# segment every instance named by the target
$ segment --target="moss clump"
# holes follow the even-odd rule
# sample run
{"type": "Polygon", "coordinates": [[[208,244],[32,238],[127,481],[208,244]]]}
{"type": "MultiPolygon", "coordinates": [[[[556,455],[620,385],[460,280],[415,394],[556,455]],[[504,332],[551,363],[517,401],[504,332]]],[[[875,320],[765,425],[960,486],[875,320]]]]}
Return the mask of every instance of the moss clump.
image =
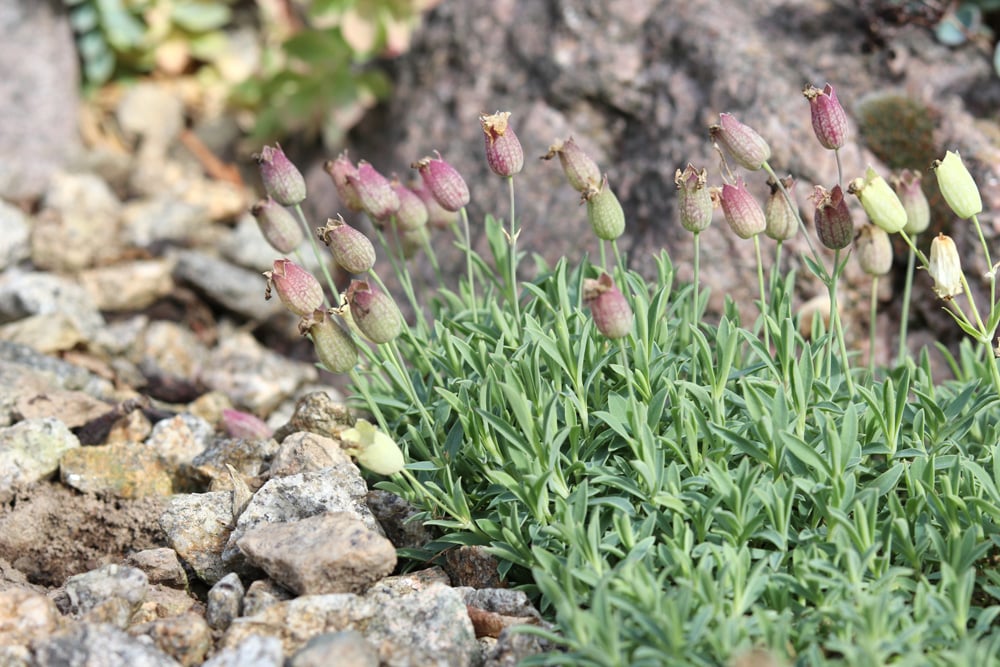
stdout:
{"type": "Polygon", "coordinates": [[[935,132],[938,125],[939,113],[923,103],[899,93],[877,93],[861,100],[857,105],[856,114],[862,139],[877,157],[893,170],[908,168],[927,172],[929,166],[941,153],[935,141],[935,132]]]}

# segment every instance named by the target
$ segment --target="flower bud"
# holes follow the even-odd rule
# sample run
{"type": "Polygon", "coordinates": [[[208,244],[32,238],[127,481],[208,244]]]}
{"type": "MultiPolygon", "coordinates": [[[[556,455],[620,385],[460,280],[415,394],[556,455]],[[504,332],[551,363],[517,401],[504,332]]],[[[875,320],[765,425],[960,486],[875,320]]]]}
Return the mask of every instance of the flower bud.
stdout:
{"type": "Polygon", "coordinates": [[[368,237],[356,229],[346,224],[342,218],[334,219],[330,218],[325,226],[317,229],[318,236],[329,248],[336,263],[347,272],[353,274],[363,274],[368,272],[375,263],[376,256],[374,247],[368,237]]]}
{"type": "Polygon", "coordinates": [[[442,159],[439,152],[435,152],[436,158],[427,156],[418,161],[411,164],[412,168],[417,169],[426,187],[442,207],[449,211],[458,211],[466,206],[470,200],[470,194],[467,184],[458,172],[447,162],[442,159]]]}
{"type": "Polygon", "coordinates": [[[389,342],[401,333],[403,323],[401,313],[391,297],[369,286],[368,282],[353,280],[345,293],[352,318],[360,331],[371,341],[379,344],[389,342]]]}
{"type": "Polygon", "coordinates": [[[428,189],[421,184],[411,183],[410,188],[421,200],[424,204],[428,214],[427,225],[436,228],[447,228],[456,223],[459,217],[457,211],[450,211],[443,208],[428,189]]]}
{"type": "Polygon", "coordinates": [[[974,180],[957,152],[947,151],[945,158],[934,162],[931,167],[936,172],[939,188],[947,204],[959,218],[967,219],[979,214],[983,210],[983,206],[979,190],[974,180]]]}
{"type": "Polygon", "coordinates": [[[360,211],[364,209],[358,193],[348,178],[358,179],[358,168],[350,161],[346,151],[340,154],[336,160],[324,162],[323,168],[330,176],[334,184],[341,202],[349,209],[353,211],[360,211]]]}
{"type": "Polygon", "coordinates": [[[602,273],[599,279],[585,279],[582,286],[584,303],[590,308],[594,322],[598,330],[606,337],[612,339],[622,338],[631,332],[633,320],[633,312],[626,299],[614,283],[610,275],[606,273],[602,273]]]}
{"type": "Polygon", "coordinates": [[[306,316],[322,306],[324,298],[323,289],[313,275],[290,260],[284,259],[274,260],[273,269],[262,274],[268,279],[264,299],[270,299],[272,291],[276,291],[280,299],[287,309],[298,316],[306,316]]]}
{"type": "Polygon", "coordinates": [[[713,206],[711,195],[707,186],[707,172],[704,168],[699,172],[689,163],[683,172],[679,169],[675,170],[675,184],[678,190],[678,210],[681,224],[683,228],[692,233],[699,233],[708,228],[712,220],[713,206]]]}
{"type": "Polygon", "coordinates": [[[264,146],[260,154],[254,156],[259,166],[266,193],[281,205],[293,206],[302,202],[306,197],[306,186],[303,176],[299,171],[287,158],[280,146],[277,143],[275,148],[264,146]]]}
{"type": "Polygon", "coordinates": [[[625,230],[625,214],[617,197],[611,189],[605,176],[599,188],[592,186],[582,194],[582,198],[586,201],[588,219],[594,232],[598,238],[609,241],[617,239],[625,230]]]}
{"type": "Polygon", "coordinates": [[[766,223],[765,234],[770,238],[777,241],[786,241],[794,237],[798,229],[798,213],[797,208],[793,208],[794,200],[794,180],[790,175],[780,180],[788,195],[788,199],[773,179],[769,179],[768,183],[771,189],[771,194],[765,205],[765,219],[766,223]],[[790,198],[793,204],[788,203],[790,198]]]}
{"type": "Polygon", "coordinates": [[[931,243],[928,272],[934,283],[933,289],[938,297],[947,300],[963,293],[961,260],[957,248],[952,238],[940,233],[931,243]]]}
{"type": "Polygon", "coordinates": [[[709,127],[710,137],[728,151],[737,162],[745,168],[752,171],[759,170],[770,157],[771,152],[768,144],[758,133],[748,126],[740,122],[729,113],[720,113],[720,123],[709,127]]]}
{"type": "Polygon", "coordinates": [[[724,184],[721,190],[720,201],[726,221],[739,238],[748,239],[761,233],[766,230],[766,222],[764,212],[758,203],[749,192],[741,178],[737,178],[736,185],[724,184]]]}
{"type": "Polygon", "coordinates": [[[846,143],[847,123],[846,113],[837,98],[833,87],[828,82],[821,91],[812,85],[808,85],[803,89],[803,94],[810,103],[811,119],[814,132],[818,140],[823,147],[832,150],[838,149],[846,143]]]}
{"type": "Polygon", "coordinates": [[[498,112],[494,114],[480,116],[480,120],[485,136],[485,147],[487,162],[491,170],[498,175],[504,177],[509,177],[520,172],[523,168],[524,156],[522,147],[513,129],[509,127],[508,120],[511,112],[498,112]]]}
{"type": "Polygon", "coordinates": [[[300,245],[304,238],[302,228],[289,211],[269,196],[252,205],[251,213],[256,220],[263,236],[274,249],[283,254],[291,253],[300,245]]]}
{"type": "Polygon", "coordinates": [[[265,440],[273,436],[273,430],[260,418],[250,413],[228,408],[224,408],[221,414],[221,426],[228,436],[232,438],[265,440]]]}
{"type": "Polygon", "coordinates": [[[318,358],[322,365],[328,370],[335,373],[345,373],[351,371],[357,363],[358,357],[358,350],[353,338],[336,320],[333,315],[325,311],[319,309],[304,317],[299,324],[299,330],[301,334],[309,336],[312,341],[318,358]]]}
{"type": "Polygon", "coordinates": [[[905,169],[891,178],[892,184],[907,214],[907,222],[903,230],[910,235],[915,235],[923,232],[928,228],[930,221],[930,210],[928,201],[921,186],[921,172],[905,169]]]}
{"type": "Polygon", "coordinates": [[[390,182],[369,163],[363,160],[358,165],[356,176],[346,175],[347,182],[353,186],[361,203],[362,208],[373,220],[381,221],[396,213],[400,205],[398,197],[391,187],[390,182]]]}
{"type": "Polygon", "coordinates": [[[403,454],[395,441],[366,420],[358,419],[353,428],[346,429],[340,433],[340,438],[347,453],[354,456],[362,467],[382,475],[391,475],[401,471],[405,464],[403,454]]]}
{"type": "Polygon", "coordinates": [[[905,227],[907,220],[907,214],[899,198],[884,179],[875,172],[869,164],[864,178],[856,178],[848,185],[848,192],[857,196],[870,220],[890,234],[897,233],[905,227]]]}
{"type": "Polygon", "coordinates": [[[862,226],[855,241],[856,256],[860,266],[865,273],[874,276],[886,275],[892,267],[893,253],[892,244],[888,234],[882,229],[871,224],[862,226]]]}
{"type": "Polygon", "coordinates": [[[598,186],[602,181],[602,176],[599,168],[595,161],[577,145],[574,139],[571,137],[564,141],[557,141],[549,147],[548,153],[541,158],[549,160],[558,155],[565,175],[570,185],[579,192],[584,193],[590,188],[598,186]]]}
{"type": "Polygon", "coordinates": [[[815,186],[811,201],[815,204],[814,222],[819,239],[824,246],[830,249],[837,250],[847,247],[852,241],[854,234],[852,217],[840,186],[836,185],[830,192],[821,186],[815,186]]]}
{"type": "Polygon", "coordinates": [[[424,228],[428,221],[428,209],[423,200],[413,191],[400,183],[395,177],[390,184],[399,199],[399,207],[395,216],[395,222],[398,230],[406,231],[424,228]]]}

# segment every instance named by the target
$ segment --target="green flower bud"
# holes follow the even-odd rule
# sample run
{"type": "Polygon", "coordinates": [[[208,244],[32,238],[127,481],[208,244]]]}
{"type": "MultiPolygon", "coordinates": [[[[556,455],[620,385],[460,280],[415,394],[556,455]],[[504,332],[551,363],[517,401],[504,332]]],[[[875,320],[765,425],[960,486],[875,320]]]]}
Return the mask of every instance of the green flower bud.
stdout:
{"type": "Polygon", "coordinates": [[[859,264],[864,272],[873,276],[880,276],[889,273],[892,266],[893,254],[892,244],[888,234],[880,228],[873,225],[866,225],[861,228],[855,242],[856,256],[859,264]]]}
{"type": "Polygon", "coordinates": [[[313,343],[318,359],[327,370],[336,373],[345,373],[351,371],[357,363],[358,357],[358,350],[353,338],[335,319],[333,315],[322,310],[317,310],[303,318],[299,324],[299,330],[301,334],[309,336],[313,343]]]}
{"type": "Polygon", "coordinates": [[[346,429],[340,433],[340,438],[347,453],[354,456],[362,467],[382,475],[391,475],[401,471],[405,464],[403,454],[395,441],[366,420],[359,419],[353,428],[346,429]]]}
{"type": "Polygon", "coordinates": [[[790,204],[788,198],[791,198],[794,204],[794,180],[790,175],[780,180],[788,195],[787,199],[774,179],[769,179],[768,183],[771,189],[771,194],[765,205],[765,219],[766,223],[765,234],[770,238],[777,241],[787,241],[794,237],[799,228],[797,208],[790,204]]]}
{"type": "Polygon", "coordinates": [[[963,293],[961,260],[957,248],[952,238],[940,233],[931,243],[928,272],[934,283],[933,289],[938,297],[947,300],[963,293]]]}
{"type": "Polygon", "coordinates": [[[959,218],[968,219],[982,212],[983,206],[979,190],[974,180],[957,152],[947,151],[944,159],[936,161],[931,166],[937,177],[939,188],[947,204],[959,218]]]}
{"type": "Polygon", "coordinates": [[[870,220],[889,234],[897,233],[904,228],[907,222],[907,213],[899,198],[884,179],[869,165],[864,178],[856,178],[849,185],[848,192],[857,196],[870,220]]]}
{"type": "Polygon", "coordinates": [[[605,176],[599,188],[592,186],[582,194],[582,198],[586,201],[588,219],[594,232],[600,239],[609,241],[617,239],[625,230],[625,214],[617,197],[608,185],[607,177],[605,176]]]}

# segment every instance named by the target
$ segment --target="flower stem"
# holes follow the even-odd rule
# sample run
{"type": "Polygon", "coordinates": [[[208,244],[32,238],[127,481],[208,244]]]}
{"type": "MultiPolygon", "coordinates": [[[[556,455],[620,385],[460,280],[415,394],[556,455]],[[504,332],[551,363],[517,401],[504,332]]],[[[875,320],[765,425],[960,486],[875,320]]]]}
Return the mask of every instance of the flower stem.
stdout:
{"type": "MultiPolygon", "coordinates": [[[[905,360],[907,353],[907,338],[909,314],[913,281],[915,269],[915,262],[916,256],[914,248],[910,247],[908,253],[907,266],[904,287],[900,325],[897,364],[901,365],[905,360]]],[[[918,240],[918,236],[914,236],[914,241],[918,240]]]]}
{"type": "MultiPolygon", "coordinates": [[[[854,398],[855,390],[841,320],[839,314],[839,308],[836,295],[837,285],[843,266],[840,261],[840,248],[834,251],[834,269],[833,276],[828,284],[831,313],[831,324],[832,332],[838,343],[842,362],[842,368],[850,397],[854,398]]],[[[829,361],[832,352],[832,340],[827,352],[829,361]]],[[[828,369],[830,365],[828,360],[828,369]]]]}
{"type": "Polygon", "coordinates": [[[302,225],[306,235],[309,239],[315,257],[323,273],[328,286],[333,296],[333,303],[339,303],[340,296],[326,262],[320,252],[316,236],[311,230],[302,209],[301,204],[295,204],[294,209],[299,220],[302,225]]]}
{"type": "Polygon", "coordinates": [[[875,375],[875,356],[876,334],[877,300],[879,276],[875,275],[872,280],[870,301],[869,342],[869,374],[872,381],[874,381],[875,375]]]}
{"type": "Polygon", "coordinates": [[[520,337],[521,322],[517,273],[518,260],[517,253],[517,242],[520,231],[517,226],[515,206],[514,181],[513,176],[508,176],[507,180],[510,200],[510,232],[506,235],[509,243],[508,256],[508,279],[509,299],[513,307],[515,326],[520,337]]]}
{"type": "Polygon", "coordinates": [[[768,309],[767,296],[763,272],[762,258],[759,238],[761,234],[755,234],[753,237],[757,266],[757,273],[760,296],[760,311],[761,315],[765,349],[770,350],[770,344],[768,324],[768,309]]]}
{"type": "Polygon", "coordinates": [[[460,208],[460,215],[462,220],[466,249],[467,278],[468,276],[470,301],[469,305],[472,313],[473,322],[478,324],[478,307],[476,297],[472,252],[471,236],[468,215],[466,207],[460,208]]]}

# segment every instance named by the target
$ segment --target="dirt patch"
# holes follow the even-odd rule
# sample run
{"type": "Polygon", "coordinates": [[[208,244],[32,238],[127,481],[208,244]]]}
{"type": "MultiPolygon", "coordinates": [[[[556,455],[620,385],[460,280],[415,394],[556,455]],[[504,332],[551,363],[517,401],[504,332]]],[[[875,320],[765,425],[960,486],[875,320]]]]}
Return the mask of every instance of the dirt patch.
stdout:
{"type": "Polygon", "coordinates": [[[164,500],[160,498],[125,500],[80,494],[57,483],[43,483],[23,490],[10,502],[0,507],[0,559],[6,559],[33,583],[45,586],[59,586],[70,576],[91,570],[107,563],[120,562],[125,555],[143,549],[166,545],[158,520],[164,508],[164,500]]]}

